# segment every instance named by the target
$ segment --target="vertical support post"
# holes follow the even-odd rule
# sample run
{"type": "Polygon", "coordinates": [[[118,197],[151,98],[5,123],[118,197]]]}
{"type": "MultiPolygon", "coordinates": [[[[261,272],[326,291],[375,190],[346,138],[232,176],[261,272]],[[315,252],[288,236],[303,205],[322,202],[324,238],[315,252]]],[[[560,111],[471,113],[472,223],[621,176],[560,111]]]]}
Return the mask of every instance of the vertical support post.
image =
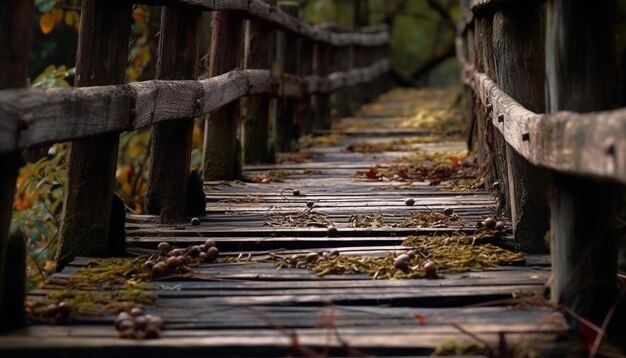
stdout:
{"type": "MultiPolygon", "coordinates": [[[[150,178],[146,201],[146,208],[150,214],[160,214],[162,223],[169,223],[185,215],[185,208],[188,177],[189,177],[192,145],[193,117],[188,119],[159,123],[154,126],[151,140],[150,178]]],[[[199,36],[201,13],[192,9],[163,7],[161,18],[161,23],[156,78],[163,80],[195,80],[197,76],[197,71],[199,36]]]]}
{"type": "MultiPolygon", "coordinates": [[[[314,130],[327,130],[331,128],[330,94],[326,93],[319,93],[314,96],[315,119],[314,130]]],[[[330,73],[330,67],[331,53],[332,49],[330,45],[318,42],[314,46],[314,74],[321,77],[324,77],[330,73]]]]}
{"type": "MultiPolygon", "coordinates": [[[[295,113],[294,100],[289,98],[277,97],[275,124],[274,127],[277,152],[288,152],[292,150],[292,140],[295,139],[295,124],[294,126],[295,113]]],[[[295,74],[297,70],[296,50],[297,38],[288,33],[279,30],[277,38],[277,65],[279,74],[295,74]]],[[[296,18],[299,18],[299,6],[297,2],[287,1],[278,1],[278,9],[296,18]]]]}
{"type": "MultiPolygon", "coordinates": [[[[545,112],[545,97],[544,93],[545,79],[545,25],[544,12],[540,6],[529,4],[518,7],[506,8],[495,13],[493,21],[493,46],[497,77],[500,88],[529,110],[540,113],[545,112]]],[[[546,170],[532,165],[511,147],[507,145],[506,152],[507,157],[508,187],[511,204],[511,217],[515,239],[522,250],[531,253],[542,253],[548,251],[543,239],[549,228],[549,209],[547,201],[548,174],[546,170]]]]}
{"type": "MultiPolygon", "coordinates": [[[[266,96],[258,96],[256,97],[246,97],[241,99],[242,117],[242,135],[243,157],[244,163],[266,163],[275,161],[270,157],[269,144],[270,98],[266,96]]],[[[244,68],[249,69],[271,69],[274,59],[274,54],[272,50],[273,35],[274,31],[269,27],[261,22],[248,20],[245,27],[245,37],[244,68]]],[[[274,1],[266,1],[266,3],[273,3],[274,1]]]]}
{"type": "MultiPolygon", "coordinates": [[[[56,258],[57,267],[62,267],[68,263],[76,256],[88,256],[101,257],[106,256],[109,237],[109,227],[113,195],[119,137],[117,132],[74,141],[69,145],[68,166],[68,178],[65,189],[63,218],[59,246],[56,258]]],[[[125,83],[131,25],[132,4],[128,2],[113,2],[106,0],[83,0],[82,5],[75,82],[76,87],[102,85],[121,84],[125,83]]]]}
{"type": "MultiPolygon", "coordinates": [[[[8,237],[13,208],[16,180],[20,159],[19,152],[0,154],[0,199],[0,331],[17,328],[23,324],[23,319],[17,321],[10,318],[19,313],[24,314],[24,305],[23,298],[25,270],[24,271],[25,254],[12,250],[14,239],[8,237]],[[21,300],[17,297],[12,297],[19,289],[22,293],[21,300]],[[14,267],[14,263],[22,261],[22,265],[14,267]]],[[[3,50],[3,54],[0,58],[0,66],[3,70],[0,74],[0,89],[8,89],[25,87],[27,82],[27,69],[29,49],[25,44],[30,44],[33,12],[34,5],[32,1],[13,0],[6,0],[0,3],[0,46],[3,50]]],[[[17,143],[18,133],[15,127],[15,137],[17,143]]]]}
{"type": "MultiPolygon", "coordinates": [[[[597,182],[564,174],[552,174],[553,187],[550,201],[552,213],[551,218],[553,277],[552,297],[557,302],[568,307],[579,315],[599,325],[616,298],[617,248],[617,238],[615,218],[616,201],[620,198],[618,189],[609,184],[597,182]]],[[[616,5],[614,0],[598,2],[575,0],[552,0],[548,4],[546,55],[549,97],[549,111],[554,112],[564,110],[587,112],[611,109],[618,105],[618,82],[614,81],[616,71],[614,35],[616,5]]],[[[583,328],[576,320],[570,319],[572,326],[583,328]]]]}
{"type": "MultiPolygon", "coordinates": [[[[242,173],[242,161],[241,144],[238,138],[239,108],[239,102],[235,101],[207,115],[205,127],[203,158],[203,175],[205,180],[231,180],[240,178],[242,173]]],[[[243,35],[243,20],[241,14],[234,11],[218,11],[213,13],[212,20],[212,35],[210,53],[210,59],[208,75],[212,77],[228,72],[237,68],[240,64],[243,35]]]]}
{"type": "MultiPolygon", "coordinates": [[[[314,119],[314,115],[312,107],[312,98],[307,94],[305,97],[296,101],[295,115],[298,128],[298,135],[305,135],[313,133],[314,119]]],[[[304,39],[299,39],[297,46],[297,69],[296,74],[301,77],[310,76],[313,72],[313,44],[310,40],[304,39]]]]}

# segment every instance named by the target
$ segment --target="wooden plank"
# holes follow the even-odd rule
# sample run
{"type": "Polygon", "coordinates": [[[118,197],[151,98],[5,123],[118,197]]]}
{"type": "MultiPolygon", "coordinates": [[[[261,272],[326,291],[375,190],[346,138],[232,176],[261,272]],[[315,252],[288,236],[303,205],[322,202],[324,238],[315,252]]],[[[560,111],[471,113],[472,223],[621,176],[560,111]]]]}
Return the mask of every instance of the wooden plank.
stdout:
{"type": "MultiPolygon", "coordinates": [[[[493,51],[496,75],[499,87],[513,98],[518,100],[524,107],[539,112],[545,111],[545,100],[543,92],[545,84],[545,29],[543,28],[545,12],[540,6],[509,9],[497,11],[493,19],[493,51]]],[[[509,191],[509,196],[514,234],[522,250],[535,253],[546,252],[548,249],[543,239],[549,228],[548,218],[549,214],[547,195],[549,176],[547,171],[532,164],[515,151],[511,146],[506,145],[506,160],[508,180],[504,189],[509,191]]],[[[516,118],[503,118],[507,121],[516,121],[516,118]]],[[[495,156],[501,154],[496,151],[495,156]]]]}
{"type": "MultiPolygon", "coordinates": [[[[266,97],[260,96],[258,97],[250,97],[242,99],[242,140],[243,158],[244,164],[249,163],[262,163],[273,162],[274,158],[270,158],[269,143],[270,103],[270,99],[266,97]]],[[[271,69],[273,64],[275,55],[274,50],[275,43],[272,30],[265,25],[257,21],[251,21],[247,20],[245,27],[245,38],[244,42],[245,46],[243,67],[247,69],[271,69]]],[[[266,3],[271,4],[276,2],[265,0],[266,3]]]]}
{"type": "MultiPolygon", "coordinates": [[[[146,209],[148,213],[159,214],[163,223],[172,222],[185,215],[186,209],[187,183],[189,178],[192,146],[193,116],[185,119],[166,123],[158,123],[153,127],[151,141],[151,152],[149,164],[149,181],[146,196],[146,209]]],[[[164,7],[162,11],[156,77],[160,80],[195,79],[197,75],[201,13],[187,9],[173,9],[164,7]]],[[[159,101],[158,104],[168,108],[171,104],[165,101],[159,101]]],[[[189,95],[183,91],[179,91],[183,98],[189,95]]],[[[162,113],[161,108],[155,108],[155,112],[162,113]]]]}
{"type": "MultiPolygon", "coordinates": [[[[0,179],[0,332],[20,327],[23,323],[24,308],[23,303],[23,295],[25,274],[23,244],[18,244],[25,239],[19,235],[11,237],[9,233],[11,222],[17,175],[21,160],[19,153],[15,151],[15,145],[19,137],[18,131],[20,124],[17,119],[10,116],[5,116],[0,113],[0,179]]],[[[0,58],[0,89],[26,87],[29,48],[23,45],[30,43],[34,7],[32,1],[25,2],[17,0],[10,0],[0,3],[0,47],[4,53],[0,58]]],[[[0,111],[4,108],[0,104],[0,111]]]]}
{"type": "Polygon", "coordinates": [[[137,3],[156,5],[177,6],[186,6],[207,11],[235,11],[251,19],[262,22],[267,25],[316,42],[336,46],[348,46],[353,45],[377,47],[389,42],[389,32],[387,26],[380,26],[364,29],[360,32],[346,33],[338,33],[312,26],[271,5],[259,0],[234,0],[217,2],[212,0],[142,0],[137,3]]]}
{"type": "MultiPolygon", "coordinates": [[[[58,251],[55,260],[59,267],[65,266],[76,255],[106,256],[108,253],[109,229],[118,150],[119,134],[115,132],[72,142],[68,151],[68,178],[65,184],[64,206],[58,251]]],[[[128,43],[130,35],[132,7],[130,3],[112,3],[105,0],[87,0],[82,3],[75,85],[78,87],[99,85],[120,84],[125,82],[128,57],[128,43]]]]}

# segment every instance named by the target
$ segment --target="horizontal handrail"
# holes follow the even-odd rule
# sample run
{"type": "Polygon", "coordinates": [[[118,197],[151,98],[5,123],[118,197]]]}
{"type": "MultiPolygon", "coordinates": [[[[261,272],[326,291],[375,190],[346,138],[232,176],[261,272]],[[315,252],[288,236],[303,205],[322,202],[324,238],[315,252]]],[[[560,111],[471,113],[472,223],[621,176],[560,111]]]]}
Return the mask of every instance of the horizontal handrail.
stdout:
{"type": "Polygon", "coordinates": [[[286,13],[276,7],[258,0],[143,0],[138,0],[134,3],[153,5],[170,6],[184,6],[206,11],[237,11],[247,18],[263,22],[284,31],[320,43],[324,43],[335,46],[347,46],[354,45],[368,47],[385,46],[389,41],[389,34],[388,27],[378,27],[373,30],[366,28],[359,32],[346,33],[342,32],[335,32],[309,24],[286,13]]]}
{"type": "Polygon", "coordinates": [[[462,39],[457,38],[457,54],[460,65],[463,82],[471,87],[480,103],[489,104],[491,113],[488,119],[503,136],[510,146],[532,164],[565,173],[626,183],[626,108],[608,111],[585,113],[576,113],[568,111],[562,111],[552,114],[538,114],[528,110],[504,92],[487,75],[476,70],[462,55],[462,39]]]}
{"type": "Polygon", "coordinates": [[[69,88],[0,90],[0,147],[0,154],[47,143],[65,141],[111,132],[137,130],[163,121],[198,117],[216,110],[244,96],[265,95],[285,97],[300,97],[320,93],[329,93],[340,88],[370,81],[388,71],[390,66],[389,60],[383,59],[370,66],[322,76],[299,77],[294,75],[273,73],[269,70],[235,70],[222,75],[199,81],[170,81],[154,80],[121,85],[69,88]]]}

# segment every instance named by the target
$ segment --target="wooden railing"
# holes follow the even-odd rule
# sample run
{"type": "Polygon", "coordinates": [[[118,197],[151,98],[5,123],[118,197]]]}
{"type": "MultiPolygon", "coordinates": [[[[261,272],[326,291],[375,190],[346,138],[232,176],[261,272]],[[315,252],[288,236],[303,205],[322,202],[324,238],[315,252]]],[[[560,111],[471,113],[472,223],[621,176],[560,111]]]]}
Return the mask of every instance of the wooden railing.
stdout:
{"type": "Polygon", "coordinates": [[[462,1],[465,8],[457,39],[457,52],[463,80],[471,94],[473,114],[472,121],[481,162],[491,169],[488,180],[500,194],[502,213],[511,217],[517,242],[526,250],[542,251],[544,236],[549,239],[553,266],[552,298],[567,308],[573,325],[578,326],[581,316],[600,326],[618,297],[616,253],[623,230],[617,219],[619,209],[623,211],[626,201],[623,194],[626,181],[626,108],[615,109],[619,104],[614,35],[615,2],[611,1],[594,2],[574,0],[528,1],[501,0],[462,1]]]}
{"type": "Polygon", "coordinates": [[[123,208],[113,194],[119,132],[153,128],[147,210],[160,216],[161,222],[168,223],[189,214],[189,196],[194,194],[204,203],[202,187],[190,188],[190,160],[193,119],[206,115],[203,174],[206,180],[236,179],[241,176],[242,153],[250,153],[246,161],[272,161],[268,125],[270,97],[277,98],[275,128],[276,145],[281,150],[288,150],[296,132],[293,128],[296,121],[301,128],[300,135],[329,128],[331,115],[329,96],[333,93],[351,101],[363,101],[377,94],[360,92],[358,84],[379,83],[389,68],[388,52],[389,32],[383,25],[351,32],[333,31],[331,27],[309,25],[299,19],[297,3],[281,2],[276,6],[257,0],[182,0],[136,1],[82,0],[75,88],[35,89],[26,88],[26,67],[33,12],[33,1],[8,0],[0,3],[0,45],[2,49],[0,83],[0,287],[0,329],[20,325],[16,320],[6,321],[12,312],[22,312],[20,300],[6,295],[24,284],[16,281],[15,262],[23,262],[23,255],[12,261],[16,248],[7,253],[8,247],[23,247],[23,238],[7,239],[16,178],[21,150],[48,143],[70,141],[58,264],[64,265],[77,255],[98,257],[121,254],[124,246],[123,208]],[[162,5],[162,10],[156,80],[125,84],[133,4],[162,5]],[[201,11],[212,11],[212,36],[207,79],[197,80],[201,11]],[[241,124],[245,139],[236,134],[241,124]],[[276,30],[280,30],[278,41],[274,40],[276,30]],[[251,153],[265,153],[253,159],[251,153]]]}

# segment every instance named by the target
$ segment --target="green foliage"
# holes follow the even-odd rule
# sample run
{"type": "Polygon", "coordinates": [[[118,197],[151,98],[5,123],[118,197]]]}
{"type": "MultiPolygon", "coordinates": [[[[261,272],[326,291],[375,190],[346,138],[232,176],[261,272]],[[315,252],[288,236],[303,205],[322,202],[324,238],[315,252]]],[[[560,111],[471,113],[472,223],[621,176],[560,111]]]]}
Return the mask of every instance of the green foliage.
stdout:
{"type": "Polygon", "coordinates": [[[59,228],[59,221],[62,209],[63,193],[63,186],[66,181],[65,158],[65,148],[61,145],[55,145],[51,151],[49,157],[43,158],[35,163],[29,163],[21,169],[18,178],[11,227],[11,231],[22,231],[27,238],[28,265],[27,280],[27,288],[31,289],[36,287],[53,272],[54,266],[53,258],[58,240],[59,228]]]}
{"type": "Polygon", "coordinates": [[[68,69],[63,65],[57,68],[55,65],[50,65],[45,69],[43,73],[36,77],[32,84],[32,87],[37,88],[67,87],[71,87],[70,83],[66,79],[71,76],[75,76],[75,68],[68,69]]]}
{"type": "Polygon", "coordinates": [[[56,0],[34,0],[35,5],[38,9],[40,12],[45,13],[53,9],[55,6],[57,2],[56,0]]]}

